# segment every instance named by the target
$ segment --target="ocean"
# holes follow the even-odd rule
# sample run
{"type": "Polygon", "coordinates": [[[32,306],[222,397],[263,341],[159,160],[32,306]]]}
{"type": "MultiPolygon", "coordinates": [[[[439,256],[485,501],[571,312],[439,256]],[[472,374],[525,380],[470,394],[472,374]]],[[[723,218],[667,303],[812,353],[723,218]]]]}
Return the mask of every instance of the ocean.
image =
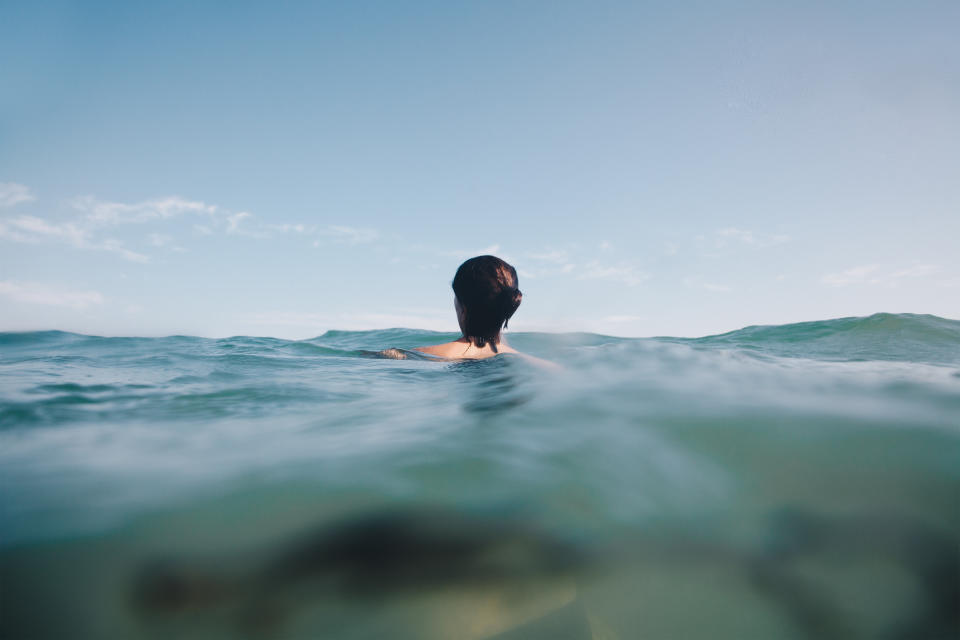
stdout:
{"type": "Polygon", "coordinates": [[[301,342],[263,337],[104,338],[52,331],[0,334],[0,638],[24,638],[317,638],[872,639],[956,638],[960,628],[960,321],[914,314],[879,314],[778,326],[758,326],[711,337],[630,339],[590,334],[509,333],[514,348],[562,365],[554,371],[507,354],[485,361],[443,362],[378,358],[375,351],[449,341],[457,335],[416,330],[334,331],[301,342]]]}

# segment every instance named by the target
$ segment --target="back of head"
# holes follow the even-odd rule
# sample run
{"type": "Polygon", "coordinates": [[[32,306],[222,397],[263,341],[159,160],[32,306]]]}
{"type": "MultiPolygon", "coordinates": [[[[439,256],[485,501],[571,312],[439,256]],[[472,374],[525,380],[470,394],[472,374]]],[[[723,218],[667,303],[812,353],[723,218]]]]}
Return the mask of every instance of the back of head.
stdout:
{"type": "Polygon", "coordinates": [[[452,284],[455,295],[463,311],[461,319],[461,328],[465,337],[480,349],[488,342],[495,351],[501,332],[518,307],[522,299],[522,294],[517,287],[518,281],[516,270],[506,262],[494,256],[484,255],[469,259],[458,268],[452,284]]]}

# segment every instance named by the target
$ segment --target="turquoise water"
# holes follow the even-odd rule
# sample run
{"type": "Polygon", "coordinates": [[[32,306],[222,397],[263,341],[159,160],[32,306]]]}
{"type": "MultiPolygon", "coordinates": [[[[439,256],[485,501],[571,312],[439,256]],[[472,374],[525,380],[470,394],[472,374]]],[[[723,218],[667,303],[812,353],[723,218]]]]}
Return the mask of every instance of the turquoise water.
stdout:
{"type": "Polygon", "coordinates": [[[959,632],[960,564],[960,322],[931,316],[882,314],[772,327],[753,327],[703,339],[628,339],[589,334],[510,333],[510,345],[564,366],[550,372],[508,355],[477,362],[445,363],[374,358],[370,352],[441,342],[457,336],[416,330],[336,331],[305,341],[247,337],[102,338],[58,332],[0,333],[0,637],[21,638],[946,638],[959,632]]]}

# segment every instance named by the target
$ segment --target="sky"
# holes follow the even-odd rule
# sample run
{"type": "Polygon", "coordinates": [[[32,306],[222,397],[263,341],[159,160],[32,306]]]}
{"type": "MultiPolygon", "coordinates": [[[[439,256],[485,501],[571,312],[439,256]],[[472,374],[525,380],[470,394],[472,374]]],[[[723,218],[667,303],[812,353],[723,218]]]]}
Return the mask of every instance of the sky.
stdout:
{"type": "Polygon", "coordinates": [[[394,1],[230,3],[198,2],[6,2],[0,5],[0,331],[56,329],[101,335],[264,335],[305,339],[330,329],[417,328],[456,331],[450,282],[459,263],[476,254],[493,253],[516,265],[525,299],[510,326],[515,331],[589,331],[620,336],[705,335],[757,324],[774,324],[885,312],[960,316],[960,2],[736,2],[394,1]]]}

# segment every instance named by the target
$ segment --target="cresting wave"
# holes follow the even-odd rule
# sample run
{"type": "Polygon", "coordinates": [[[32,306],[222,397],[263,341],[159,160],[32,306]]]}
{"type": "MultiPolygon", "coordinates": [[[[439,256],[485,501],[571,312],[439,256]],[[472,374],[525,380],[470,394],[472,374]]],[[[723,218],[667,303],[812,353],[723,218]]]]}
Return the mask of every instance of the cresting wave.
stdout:
{"type": "Polygon", "coordinates": [[[447,341],[457,336],[416,330],[332,331],[304,342],[265,338],[103,338],[58,332],[0,333],[0,578],[12,603],[0,620],[1,637],[373,637],[937,638],[956,630],[960,474],[960,322],[922,314],[880,315],[746,329],[711,337],[630,339],[588,334],[510,333],[513,347],[562,364],[563,372],[546,372],[508,355],[485,361],[453,363],[375,358],[375,351],[447,341]]]}
{"type": "MultiPolygon", "coordinates": [[[[562,347],[593,346],[636,341],[667,341],[707,347],[753,349],[787,357],[820,358],[851,361],[860,360],[897,360],[946,364],[960,364],[960,321],[930,315],[878,313],[867,317],[853,317],[771,326],[752,326],[727,333],[699,338],[622,338],[588,333],[562,334],[511,333],[511,338],[539,350],[562,347]]],[[[54,352],[88,353],[95,355],[151,350],[180,352],[200,347],[210,350],[219,348],[224,352],[259,352],[263,355],[335,355],[363,357],[368,350],[379,350],[387,347],[410,348],[421,345],[423,341],[446,339],[457,334],[407,329],[389,329],[370,331],[331,330],[313,339],[294,341],[263,337],[239,337],[210,339],[182,336],[159,338],[108,338],[57,331],[20,332],[0,332],[0,347],[4,347],[5,359],[17,357],[17,350],[23,350],[26,358],[32,349],[43,350],[46,356],[55,356],[54,352]]]]}

